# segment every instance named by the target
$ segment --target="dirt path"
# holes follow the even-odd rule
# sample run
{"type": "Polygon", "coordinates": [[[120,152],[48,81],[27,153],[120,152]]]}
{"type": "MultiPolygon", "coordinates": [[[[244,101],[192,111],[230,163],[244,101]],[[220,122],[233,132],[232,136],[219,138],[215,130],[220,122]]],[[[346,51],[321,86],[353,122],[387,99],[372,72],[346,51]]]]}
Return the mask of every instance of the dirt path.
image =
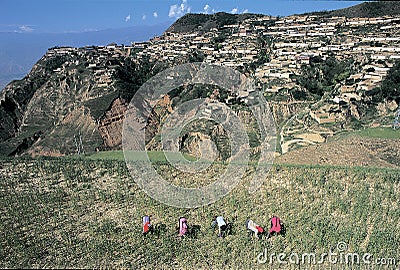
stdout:
{"type": "Polygon", "coordinates": [[[287,153],[289,149],[289,146],[292,144],[301,142],[301,143],[305,142],[306,143],[312,144],[312,145],[316,143],[314,142],[309,140],[303,139],[295,139],[288,141],[284,143],[281,145],[282,153],[283,154],[287,153]]]}

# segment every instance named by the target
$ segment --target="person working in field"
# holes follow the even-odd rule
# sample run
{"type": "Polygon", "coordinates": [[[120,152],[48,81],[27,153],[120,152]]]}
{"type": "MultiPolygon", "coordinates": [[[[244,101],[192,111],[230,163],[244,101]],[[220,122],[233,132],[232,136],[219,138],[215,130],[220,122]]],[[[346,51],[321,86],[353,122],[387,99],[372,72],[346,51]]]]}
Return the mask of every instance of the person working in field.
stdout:
{"type": "Polygon", "coordinates": [[[211,225],[213,227],[215,227],[215,225],[218,225],[218,237],[222,237],[224,232],[225,232],[227,228],[227,224],[224,219],[223,216],[216,216],[214,220],[211,225]]]}
{"type": "Polygon", "coordinates": [[[150,221],[150,216],[146,216],[148,215],[144,216],[143,217],[143,235],[145,235],[149,233],[151,231],[152,227],[150,221]]]}
{"type": "Polygon", "coordinates": [[[249,220],[246,221],[246,228],[251,231],[255,233],[254,234],[255,238],[259,238],[258,235],[259,233],[263,233],[264,231],[264,229],[253,221],[249,219],[249,220]]]}
{"type": "Polygon", "coordinates": [[[180,217],[178,222],[179,236],[181,236],[181,237],[186,235],[188,231],[187,221],[186,218],[182,217],[180,217]]]}
{"type": "Polygon", "coordinates": [[[271,227],[268,234],[268,238],[272,236],[272,235],[276,233],[277,234],[283,234],[284,232],[284,226],[280,218],[276,216],[273,216],[271,219],[271,227]]]}

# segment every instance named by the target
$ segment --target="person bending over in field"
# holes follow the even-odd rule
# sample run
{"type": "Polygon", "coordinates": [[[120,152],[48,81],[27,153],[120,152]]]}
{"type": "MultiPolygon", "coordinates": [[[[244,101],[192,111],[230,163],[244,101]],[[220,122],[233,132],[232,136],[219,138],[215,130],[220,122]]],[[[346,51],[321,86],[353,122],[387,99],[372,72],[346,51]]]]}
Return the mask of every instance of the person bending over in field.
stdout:
{"type": "Polygon", "coordinates": [[[258,235],[259,233],[263,233],[264,231],[264,229],[253,221],[249,219],[249,220],[246,221],[246,228],[251,231],[255,233],[254,234],[255,238],[259,238],[258,235]]]}
{"type": "Polygon", "coordinates": [[[187,221],[186,218],[182,217],[180,217],[178,223],[179,234],[177,235],[181,236],[181,237],[186,235],[188,231],[187,221]]]}
{"type": "Polygon", "coordinates": [[[149,216],[145,215],[147,216],[143,216],[143,235],[145,235],[149,233],[152,230],[152,226],[150,222],[150,216],[149,216]]]}
{"type": "Polygon", "coordinates": [[[271,219],[271,227],[268,234],[268,238],[272,236],[272,235],[276,233],[276,234],[280,234],[284,235],[285,232],[284,225],[280,218],[276,216],[273,216],[271,219]]]}
{"type": "Polygon", "coordinates": [[[216,216],[214,220],[211,225],[213,227],[215,227],[215,225],[218,225],[218,237],[222,237],[225,232],[227,229],[227,224],[224,219],[223,216],[216,216]]]}

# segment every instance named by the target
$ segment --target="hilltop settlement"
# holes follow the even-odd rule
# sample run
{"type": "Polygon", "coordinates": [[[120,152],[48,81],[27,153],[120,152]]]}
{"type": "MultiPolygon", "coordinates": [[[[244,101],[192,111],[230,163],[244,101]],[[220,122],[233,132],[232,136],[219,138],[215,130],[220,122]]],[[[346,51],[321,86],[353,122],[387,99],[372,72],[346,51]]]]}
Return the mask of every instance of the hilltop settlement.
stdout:
{"type": "MultiPolygon", "coordinates": [[[[9,146],[6,154],[20,154],[27,150],[31,154],[61,155],[75,152],[80,148],[76,143],[78,137],[83,138],[86,150],[115,149],[121,147],[121,131],[123,116],[132,95],[125,97],[121,94],[121,69],[133,66],[132,71],[138,72],[141,66],[146,65],[148,73],[162,62],[165,67],[188,62],[202,62],[235,68],[256,81],[257,91],[261,91],[269,102],[280,134],[280,149],[276,150],[281,154],[299,146],[320,143],[337,132],[348,129],[355,129],[365,126],[391,126],[398,109],[399,98],[391,93],[380,93],[378,89],[400,58],[400,16],[388,16],[361,18],[351,18],[336,16],[310,15],[279,17],[256,15],[239,20],[229,20],[207,30],[200,24],[190,31],[174,30],[173,26],[161,36],[157,36],[146,42],[137,42],[127,45],[110,44],[105,46],[89,46],[81,48],[63,47],[51,48],[22,82],[10,83],[2,93],[2,110],[12,107],[14,116],[2,126],[1,141],[9,146]],[[28,85],[30,97],[20,101],[11,96],[28,85]],[[66,130],[73,130],[66,140],[57,141],[56,137],[65,137],[66,130]],[[34,87],[31,83],[39,74],[43,80],[34,87]],[[71,98],[70,93],[78,93],[79,97],[71,98]],[[73,147],[67,147],[68,140],[73,147]],[[58,144],[57,149],[51,145],[58,144]]],[[[228,104],[236,100],[246,102],[249,93],[242,92],[238,97],[229,92],[222,101],[228,104]]],[[[187,14],[183,19],[187,20],[200,14],[187,14]]],[[[171,102],[166,100],[167,106],[171,106],[171,102]]]]}

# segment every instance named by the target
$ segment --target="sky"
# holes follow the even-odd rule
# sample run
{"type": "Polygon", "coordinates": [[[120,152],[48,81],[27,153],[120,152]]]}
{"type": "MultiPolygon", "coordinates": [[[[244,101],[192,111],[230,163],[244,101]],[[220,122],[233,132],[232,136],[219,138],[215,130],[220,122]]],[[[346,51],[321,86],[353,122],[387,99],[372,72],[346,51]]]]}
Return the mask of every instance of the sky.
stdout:
{"type": "Polygon", "coordinates": [[[222,11],[232,13],[259,13],[276,16],[284,16],[306,12],[339,9],[362,3],[363,1],[305,0],[0,0],[0,32],[41,33],[59,33],[80,32],[145,25],[152,25],[170,23],[187,13],[212,13],[222,11]]]}

